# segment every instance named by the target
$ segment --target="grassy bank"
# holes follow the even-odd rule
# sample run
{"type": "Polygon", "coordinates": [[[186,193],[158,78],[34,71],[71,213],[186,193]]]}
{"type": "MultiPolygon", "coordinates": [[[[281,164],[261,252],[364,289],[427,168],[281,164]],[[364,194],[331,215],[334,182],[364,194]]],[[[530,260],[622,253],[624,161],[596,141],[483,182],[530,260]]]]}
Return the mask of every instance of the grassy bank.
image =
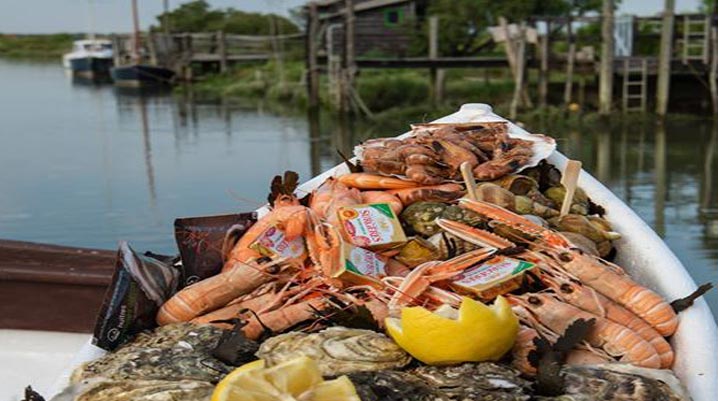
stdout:
{"type": "Polygon", "coordinates": [[[45,59],[52,58],[58,58],[71,49],[73,40],[82,35],[62,33],[64,34],[30,35],[0,34],[0,57],[45,59]]]}
{"type": "MultiPolygon", "coordinates": [[[[462,104],[480,99],[490,99],[494,105],[508,105],[513,89],[513,83],[500,73],[490,77],[472,75],[477,71],[453,70],[447,72],[444,101],[436,106],[430,101],[429,72],[420,70],[362,70],[356,81],[357,93],[375,121],[392,120],[399,115],[417,116],[421,120],[426,120],[453,110],[462,104]]],[[[288,104],[302,112],[307,106],[306,86],[303,79],[304,67],[300,62],[285,63],[281,72],[273,62],[261,65],[242,66],[226,74],[205,76],[202,81],[196,83],[191,87],[196,97],[208,99],[224,98],[229,99],[240,99],[245,102],[279,103],[288,104]]],[[[323,75],[320,95],[322,107],[329,110],[334,108],[333,96],[327,76],[323,75]]],[[[179,91],[187,89],[179,87],[179,91]]]]}

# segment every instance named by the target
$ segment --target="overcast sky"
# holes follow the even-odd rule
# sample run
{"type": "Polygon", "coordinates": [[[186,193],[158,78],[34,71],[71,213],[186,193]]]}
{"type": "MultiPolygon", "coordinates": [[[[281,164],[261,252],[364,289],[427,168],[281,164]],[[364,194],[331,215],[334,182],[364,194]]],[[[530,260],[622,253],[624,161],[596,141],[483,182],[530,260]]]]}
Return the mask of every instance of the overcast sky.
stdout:
{"type": "MultiPolygon", "coordinates": [[[[32,33],[77,32],[87,31],[91,25],[90,15],[94,14],[94,23],[96,32],[128,32],[131,28],[130,0],[0,0],[0,33],[32,33]]],[[[305,4],[306,0],[208,0],[212,6],[221,8],[230,7],[248,11],[263,12],[276,12],[286,15],[288,9],[305,4]]],[[[661,11],[664,0],[624,0],[619,12],[640,15],[651,15],[661,11]]],[[[140,7],[141,26],[144,28],[157,21],[153,18],[162,11],[162,0],[138,0],[140,7]]],[[[676,12],[697,10],[700,0],[676,0],[676,12]]],[[[186,1],[169,0],[171,8],[186,1]]]]}

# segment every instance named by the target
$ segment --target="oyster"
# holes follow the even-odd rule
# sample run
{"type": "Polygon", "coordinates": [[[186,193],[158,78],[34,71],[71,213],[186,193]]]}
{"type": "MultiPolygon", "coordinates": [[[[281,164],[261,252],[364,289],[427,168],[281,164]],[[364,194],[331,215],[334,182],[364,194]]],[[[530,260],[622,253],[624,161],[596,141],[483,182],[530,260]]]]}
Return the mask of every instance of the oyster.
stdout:
{"type": "Polygon", "coordinates": [[[530,399],[531,383],[520,377],[520,372],[507,366],[489,362],[482,363],[465,363],[453,366],[422,366],[412,370],[411,373],[426,382],[430,387],[439,389],[451,400],[472,401],[477,400],[486,401],[511,400],[524,401],[530,399]]]}
{"type": "Polygon", "coordinates": [[[660,370],[643,368],[622,364],[589,365],[569,365],[562,367],[562,374],[564,382],[563,389],[564,394],[556,397],[539,397],[538,399],[546,401],[622,401],[626,400],[645,401],[690,401],[687,391],[670,370],[660,370]]]}
{"type": "Polygon", "coordinates": [[[358,395],[362,401],[449,401],[450,399],[440,391],[433,388],[415,376],[405,372],[388,370],[372,372],[357,372],[346,374],[354,385],[358,395]]]}
{"type": "Polygon", "coordinates": [[[173,381],[161,380],[118,380],[90,379],[76,384],[67,389],[62,393],[52,399],[52,401],[209,401],[215,386],[208,382],[188,380],[173,381]]]}
{"type": "Polygon", "coordinates": [[[212,351],[224,331],[211,325],[197,325],[185,323],[162,326],[151,332],[137,334],[135,339],[102,357],[78,367],[72,374],[71,383],[77,383],[88,378],[99,377],[115,380],[130,380],[134,379],[151,380],[193,380],[211,382],[217,382],[224,373],[233,369],[211,356],[212,351]]]}
{"type": "Polygon", "coordinates": [[[410,233],[416,233],[428,237],[442,231],[435,222],[437,218],[443,218],[460,222],[473,226],[480,224],[482,221],[480,216],[476,213],[456,206],[438,202],[415,202],[407,207],[400,215],[401,220],[410,233]]]}
{"type": "Polygon", "coordinates": [[[369,371],[399,368],[406,365],[411,361],[411,357],[389,338],[383,334],[369,330],[353,329],[342,327],[331,327],[316,333],[290,332],[273,337],[265,341],[260,347],[257,356],[265,361],[269,367],[292,359],[302,355],[310,357],[318,362],[323,375],[338,375],[360,371],[369,371]]]}

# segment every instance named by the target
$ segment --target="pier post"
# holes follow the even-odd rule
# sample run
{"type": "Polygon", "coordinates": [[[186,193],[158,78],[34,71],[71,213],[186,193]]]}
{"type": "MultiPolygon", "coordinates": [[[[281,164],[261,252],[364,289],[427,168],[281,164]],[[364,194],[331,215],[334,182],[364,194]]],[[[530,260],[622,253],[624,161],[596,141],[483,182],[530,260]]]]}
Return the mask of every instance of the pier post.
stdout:
{"type": "Polygon", "coordinates": [[[672,47],[674,24],[674,16],[675,0],[665,0],[664,6],[658,67],[657,89],[656,98],[656,113],[661,117],[665,116],[667,109],[669,93],[671,69],[672,47]]]}
{"type": "Polygon", "coordinates": [[[226,35],[224,31],[220,29],[216,35],[218,44],[217,49],[220,58],[219,65],[220,69],[220,73],[224,73],[227,72],[228,65],[227,60],[227,50],[226,35]]]}
{"type": "Polygon", "coordinates": [[[550,20],[545,20],[546,29],[546,33],[540,37],[540,55],[541,57],[539,71],[539,81],[538,85],[539,105],[540,108],[546,108],[547,104],[547,100],[549,77],[549,65],[550,49],[549,45],[550,37],[550,20]]]}
{"type": "Polygon", "coordinates": [[[516,55],[515,87],[513,97],[510,106],[510,118],[515,120],[517,113],[518,105],[521,100],[521,96],[523,91],[525,71],[525,45],[526,23],[522,22],[520,26],[518,43],[518,47],[516,55]]]}
{"type": "Polygon", "coordinates": [[[310,109],[318,108],[319,104],[319,72],[317,59],[318,35],[318,15],[317,4],[311,1],[308,6],[309,8],[306,32],[306,58],[307,80],[307,84],[308,104],[310,109]]]}
{"type": "Polygon", "coordinates": [[[713,9],[710,15],[710,45],[709,50],[710,58],[709,81],[709,85],[711,94],[712,108],[714,118],[718,117],[718,38],[718,2],[713,2],[713,9]]]}
{"type": "Polygon", "coordinates": [[[345,8],[344,35],[343,70],[340,79],[341,94],[340,105],[340,111],[344,113],[349,112],[352,91],[354,90],[354,80],[356,72],[355,53],[355,18],[353,4],[353,0],[344,0],[345,8]]]}
{"type": "Polygon", "coordinates": [[[569,11],[567,25],[567,35],[569,44],[567,57],[566,76],[566,80],[564,90],[564,103],[567,107],[571,103],[572,99],[574,65],[575,61],[576,49],[575,38],[573,34],[572,19],[571,11],[569,11]]]}
{"type": "Polygon", "coordinates": [[[603,0],[602,15],[602,40],[599,85],[599,113],[602,115],[607,115],[611,112],[612,104],[614,45],[614,4],[613,0],[603,0]]]}
{"type": "MultiPolygon", "coordinates": [[[[443,69],[438,69],[435,67],[430,67],[430,77],[431,97],[435,106],[441,103],[443,96],[443,87],[444,73],[443,69]]],[[[439,16],[429,16],[429,56],[430,60],[436,60],[438,56],[439,20],[439,16]]]]}
{"type": "Polygon", "coordinates": [[[155,34],[150,30],[147,34],[147,40],[146,42],[150,60],[150,64],[156,66],[158,65],[158,60],[156,46],[156,41],[155,43],[156,38],[155,34]]]}

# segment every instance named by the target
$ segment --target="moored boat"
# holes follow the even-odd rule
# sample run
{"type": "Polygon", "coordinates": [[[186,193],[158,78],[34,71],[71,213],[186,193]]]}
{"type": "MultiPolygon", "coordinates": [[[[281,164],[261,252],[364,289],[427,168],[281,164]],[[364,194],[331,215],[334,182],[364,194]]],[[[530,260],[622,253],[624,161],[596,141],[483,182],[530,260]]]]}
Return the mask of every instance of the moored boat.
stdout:
{"type": "Polygon", "coordinates": [[[116,86],[127,88],[139,88],[163,86],[171,83],[175,73],[170,69],[159,66],[144,63],[143,58],[138,14],[137,7],[137,0],[132,0],[133,29],[133,33],[131,63],[127,65],[115,66],[110,70],[111,76],[116,86]]]}
{"type": "Polygon", "coordinates": [[[155,86],[167,85],[171,84],[174,75],[173,71],[166,68],[155,66],[139,64],[122,66],[111,68],[111,76],[116,86],[130,88],[139,88],[155,86]]]}
{"type": "MultiPolygon", "coordinates": [[[[687,271],[659,237],[634,213],[605,187],[584,171],[579,175],[579,184],[593,200],[607,209],[606,217],[617,231],[622,232],[623,238],[616,243],[619,257],[617,261],[640,283],[656,291],[669,300],[680,298],[695,290],[696,286],[687,271]]],[[[688,388],[695,401],[713,400],[718,390],[718,363],[716,359],[718,340],[714,319],[704,300],[698,300],[694,306],[680,314],[678,328],[671,340],[676,356],[673,370],[688,388]]],[[[436,121],[442,123],[505,121],[492,113],[490,107],[480,104],[464,105],[459,112],[436,121]]],[[[298,193],[307,193],[317,188],[328,178],[347,174],[349,169],[344,165],[340,165],[316,177],[299,187],[298,193]]],[[[101,351],[89,344],[78,357],[78,362],[96,357],[101,351]]],[[[562,169],[568,160],[559,153],[554,152],[547,161],[562,169]]],[[[513,134],[531,135],[512,124],[509,129],[513,134]]],[[[261,216],[269,210],[265,207],[258,211],[261,216]]]]}
{"type": "Polygon", "coordinates": [[[73,51],[63,56],[63,66],[70,71],[75,76],[90,79],[105,77],[109,76],[110,69],[113,64],[113,53],[112,44],[109,40],[97,39],[86,39],[73,42],[73,51]]]}

